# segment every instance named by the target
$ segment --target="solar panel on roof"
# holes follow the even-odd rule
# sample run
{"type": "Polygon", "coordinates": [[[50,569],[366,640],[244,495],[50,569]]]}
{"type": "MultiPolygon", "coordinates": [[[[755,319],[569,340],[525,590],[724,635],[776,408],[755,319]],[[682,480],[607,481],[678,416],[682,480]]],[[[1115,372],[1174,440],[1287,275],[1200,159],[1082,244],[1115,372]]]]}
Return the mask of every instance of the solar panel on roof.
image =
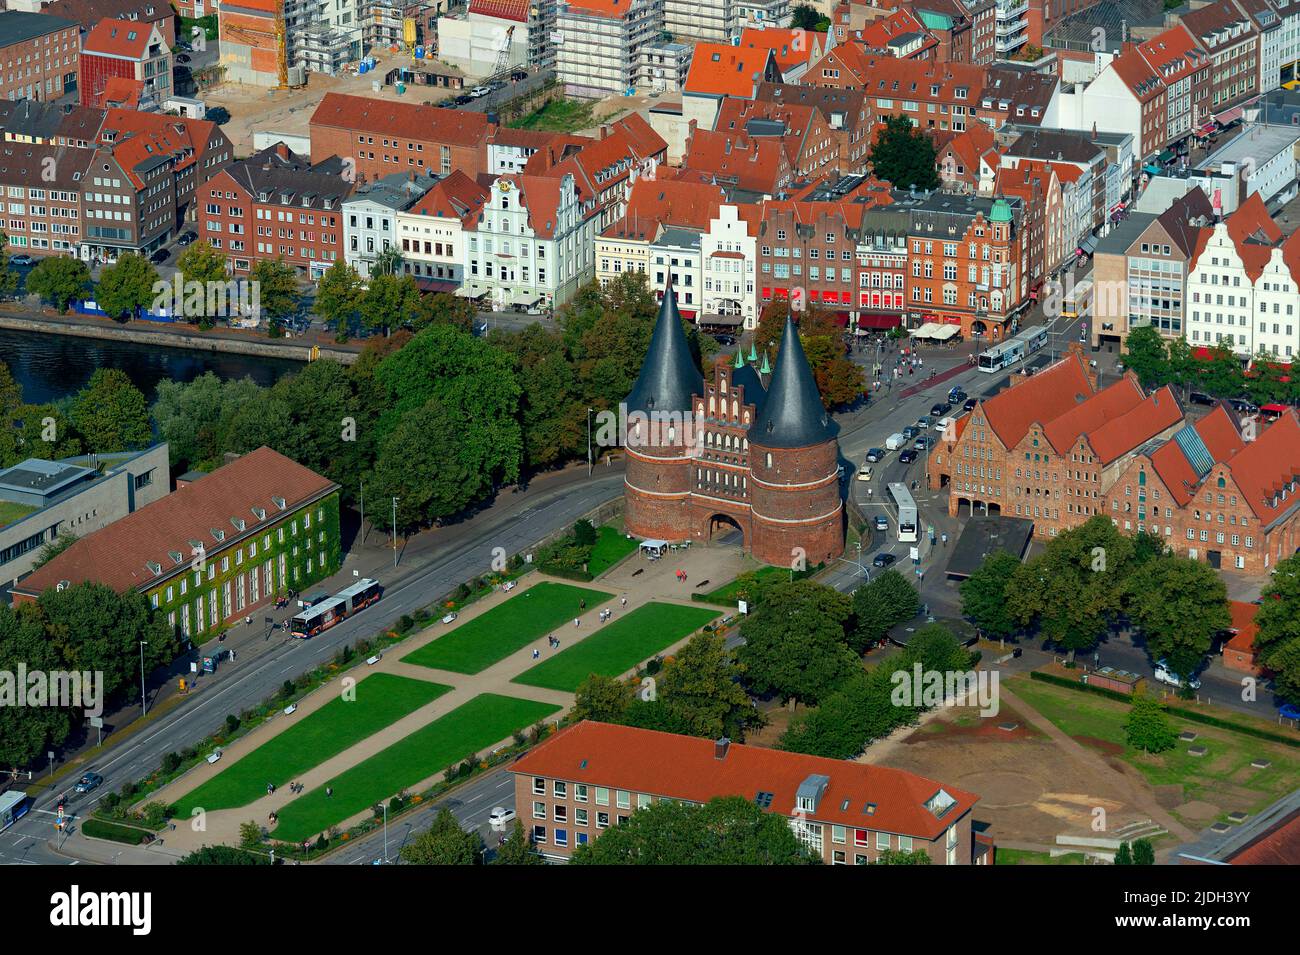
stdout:
{"type": "Polygon", "coordinates": [[[1213,458],[1200,435],[1191,425],[1186,425],[1175,434],[1174,439],[1198,477],[1203,478],[1211,469],[1213,465],[1213,458]]]}

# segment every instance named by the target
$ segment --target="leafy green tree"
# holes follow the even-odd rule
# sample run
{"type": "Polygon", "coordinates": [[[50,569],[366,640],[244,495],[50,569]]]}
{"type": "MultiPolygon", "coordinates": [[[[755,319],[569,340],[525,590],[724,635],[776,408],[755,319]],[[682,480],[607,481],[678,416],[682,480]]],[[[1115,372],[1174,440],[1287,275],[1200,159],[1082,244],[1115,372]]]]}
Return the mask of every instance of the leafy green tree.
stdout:
{"type": "Polygon", "coordinates": [[[137,253],[124,253],[113,263],[102,270],[95,291],[95,303],[110,317],[117,319],[135,317],[150,307],[155,298],[155,284],[160,279],[157,270],[149,260],[137,253]]]}
{"type": "Polygon", "coordinates": [[[491,863],[499,865],[544,865],[545,861],[536,849],[530,833],[525,831],[517,818],[505,843],[499,847],[491,863]]]}
{"type": "Polygon", "coordinates": [[[884,128],[878,130],[869,157],[875,176],[893,184],[896,188],[926,190],[937,188],[939,183],[935,162],[936,152],[933,140],[906,116],[901,114],[884,118],[884,128]]]}
{"type": "MultiPolygon", "coordinates": [[[[186,383],[164,379],[158,383],[151,414],[161,439],[168,443],[172,465],[179,471],[215,468],[222,463],[224,452],[235,449],[227,443],[226,427],[237,410],[243,407],[265,408],[266,390],[248,378],[223,380],[210,371],[186,383]]],[[[319,361],[308,366],[316,374],[315,364],[330,364],[319,361]]]]}
{"type": "Polygon", "coordinates": [[[394,431],[385,438],[375,463],[373,478],[374,493],[366,508],[374,525],[389,527],[393,520],[392,498],[397,497],[396,514],[397,532],[409,533],[438,519],[458,513],[476,500],[480,484],[475,457],[462,446],[463,425],[438,398],[432,398],[422,407],[405,414],[394,431]]]}
{"type": "Polygon", "coordinates": [[[699,806],[660,801],[633,813],[626,823],[604,830],[600,837],[577,849],[571,858],[576,865],[804,865],[818,862],[797,838],[786,817],[764,812],[744,797],[721,797],[699,806]]]}
{"type": "Polygon", "coordinates": [[[1156,659],[1165,658],[1177,673],[1190,675],[1199,669],[1215,637],[1230,626],[1226,587],[1220,575],[1206,564],[1169,553],[1151,560],[1135,570],[1126,582],[1125,599],[1129,615],[1145,638],[1149,653],[1156,659]]]}
{"type": "Polygon", "coordinates": [[[143,394],[120,369],[98,368],[92,375],[89,384],[79,392],[71,406],[70,416],[78,433],[82,436],[89,452],[106,453],[146,447],[153,439],[147,402],[143,394]]]}
{"type": "Polygon", "coordinates": [[[372,328],[392,328],[404,323],[413,312],[420,297],[420,292],[412,276],[381,273],[372,276],[362,299],[361,316],[366,326],[372,328]]]}
{"type": "Polygon", "coordinates": [[[22,439],[24,435],[20,430],[20,424],[24,421],[26,412],[21,385],[13,377],[7,364],[0,360],[0,459],[6,467],[12,465],[28,455],[22,439]]]}
{"type": "Polygon", "coordinates": [[[359,314],[365,291],[362,280],[355,268],[342,259],[337,259],[318,281],[314,306],[315,313],[327,321],[336,322],[340,330],[344,330],[359,314]]]}
{"type": "Polygon", "coordinates": [[[575,721],[588,720],[617,724],[624,723],[632,700],[630,686],[619,679],[592,673],[576,689],[574,706],[571,714],[575,721]]]}
{"type": "Polygon", "coordinates": [[[389,246],[377,254],[370,270],[371,276],[383,275],[390,276],[401,274],[403,265],[403,258],[401,250],[395,246],[389,246]]]}
{"type": "Polygon", "coordinates": [[[224,845],[204,847],[188,854],[177,861],[176,865],[193,866],[234,866],[271,865],[270,856],[224,845]]]}
{"type": "Polygon", "coordinates": [[[720,634],[701,634],[695,636],[670,659],[656,678],[658,700],[690,728],[689,734],[708,738],[741,737],[747,724],[753,717],[751,702],[740,682],[744,671],[732,658],[720,634]]]}
{"type": "Polygon", "coordinates": [[[1244,391],[1244,367],[1229,345],[1221,341],[1209,347],[1207,356],[1196,363],[1196,379],[1198,384],[1211,395],[1219,397],[1237,397],[1244,391]]]}
{"type": "Polygon", "coordinates": [[[261,317],[267,320],[269,329],[274,335],[283,321],[298,312],[300,300],[300,290],[297,274],[294,268],[286,263],[281,256],[274,259],[260,259],[254,264],[250,277],[256,291],[261,317]]]}
{"type": "Polygon", "coordinates": [[[1114,859],[1114,864],[1117,865],[1129,866],[1133,865],[1133,857],[1131,848],[1128,842],[1121,842],[1114,859]]]}
{"type": "Polygon", "coordinates": [[[535,322],[516,334],[504,337],[500,345],[511,353],[514,363],[514,373],[520,387],[520,414],[523,444],[523,460],[528,471],[535,472],[554,466],[565,459],[585,454],[587,407],[579,398],[579,385],[561,332],[535,322]]]}
{"type": "Polygon", "coordinates": [[[796,716],[779,741],[779,749],[836,759],[852,759],[858,756],[870,742],[887,735],[899,726],[915,721],[917,711],[895,706],[891,699],[893,685],[890,679],[892,667],[878,666],[865,671],[857,669],[816,707],[796,716]]]}
{"type": "Polygon", "coordinates": [[[27,276],[26,285],[28,292],[35,294],[62,312],[66,312],[71,302],[88,299],[92,286],[91,276],[88,266],[79,259],[61,256],[52,256],[41,259],[27,276]]]}
{"type": "Polygon", "coordinates": [[[1300,703],[1300,555],[1293,555],[1275,563],[1272,575],[1262,593],[1260,605],[1255,617],[1257,632],[1255,643],[1260,662],[1274,672],[1274,692],[1290,703],[1300,703]]]}
{"type": "Polygon", "coordinates": [[[855,622],[851,642],[853,649],[860,653],[881,640],[896,624],[915,617],[919,611],[921,603],[917,592],[910,582],[897,570],[889,569],[858,588],[853,595],[853,613],[855,622]]]}
{"type": "Polygon", "coordinates": [[[187,247],[177,258],[176,266],[184,282],[197,281],[201,283],[216,282],[225,282],[228,278],[226,257],[206,241],[196,241],[187,247]]]}
{"type": "Polygon", "coordinates": [[[1144,325],[1130,331],[1125,341],[1127,352],[1123,359],[1127,368],[1136,374],[1143,386],[1149,389],[1170,383],[1172,376],[1167,342],[1152,325],[1144,325]]]}
{"type": "Polygon", "coordinates": [[[959,587],[962,600],[963,615],[974,623],[981,633],[993,639],[1004,639],[1011,636],[1017,629],[1015,620],[1009,612],[1007,604],[1007,590],[1021,562],[1015,556],[1005,551],[997,550],[988,556],[983,562],[959,587]]]}
{"type": "Polygon", "coordinates": [[[913,851],[897,850],[885,850],[879,854],[874,864],[881,865],[930,865],[932,861],[929,855],[923,850],[918,849],[913,851]]]}
{"type": "Polygon", "coordinates": [[[1155,852],[1152,844],[1148,839],[1140,838],[1133,843],[1132,851],[1133,865],[1149,866],[1155,864],[1155,852]]]}
{"type": "Polygon", "coordinates": [[[444,807],[438,813],[430,829],[421,833],[410,843],[401,849],[401,858],[405,863],[415,865],[477,865],[482,863],[483,849],[481,837],[475,832],[465,832],[450,810],[444,807]]]}
{"type": "Polygon", "coordinates": [[[741,632],[746,642],[738,652],[751,687],[760,695],[775,694],[792,703],[815,704],[856,669],[856,658],[845,642],[844,627],[852,611],[851,598],[827,586],[809,580],[775,583],[769,590],[763,604],[742,623],[741,632]]]}
{"type": "Polygon", "coordinates": [[[12,296],[18,287],[19,275],[10,268],[10,253],[8,245],[8,235],[0,229],[0,297],[12,296]]]}
{"type": "Polygon", "coordinates": [[[1126,720],[1126,739],[1130,747],[1149,753],[1160,753],[1172,748],[1175,744],[1176,735],[1168,719],[1165,705],[1159,700],[1144,693],[1133,694],[1131,708],[1126,720]]]}
{"type": "MultiPolygon", "coordinates": [[[[426,293],[421,295],[408,319],[412,331],[417,332],[431,325],[441,324],[450,325],[460,331],[468,333],[472,332],[476,311],[474,305],[469,300],[446,293],[426,293]]],[[[535,323],[527,328],[542,328],[535,323]]]]}
{"type": "MultiPolygon", "coordinates": [[[[2,705],[0,709],[0,765],[7,767],[30,766],[51,748],[64,744],[75,725],[80,725],[83,713],[61,707],[2,705]]],[[[30,671],[52,672],[66,669],[64,649],[50,640],[39,613],[29,605],[15,608],[0,604],[0,672],[15,674],[21,664],[30,671]]],[[[20,693],[25,687],[15,687],[20,693]]]]}
{"type": "Polygon", "coordinates": [[[82,441],[68,414],[72,402],[66,398],[56,404],[24,405],[17,414],[21,423],[16,436],[17,440],[12,460],[6,453],[5,462],[9,464],[29,457],[47,460],[57,460],[83,453],[82,441]]]}
{"type": "Polygon", "coordinates": [[[791,13],[792,18],[791,27],[812,32],[826,32],[829,21],[815,8],[807,4],[800,4],[792,8],[791,13]]]}

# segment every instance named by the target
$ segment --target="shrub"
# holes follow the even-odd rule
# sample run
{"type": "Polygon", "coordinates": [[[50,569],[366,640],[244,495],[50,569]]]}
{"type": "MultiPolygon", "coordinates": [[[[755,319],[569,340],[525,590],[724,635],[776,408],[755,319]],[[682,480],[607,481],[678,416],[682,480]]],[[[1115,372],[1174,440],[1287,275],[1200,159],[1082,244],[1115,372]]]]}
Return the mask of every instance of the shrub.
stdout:
{"type": "MultiPolygon", "coordinates": [[[[169,752],[163,757],[161,765],[164,774],[169,774],[175,772],[181,764],[182,760],[180,755],[175,752],[169,752]]],[[[124,787],[123,795],[128,796],[133,795],[135,788],[133,784],[127,784],[131,786],[131,792],[126,792],[126,787],[124,787]]]]}
{"type": "Polygon", "coordinates": [[[283,683],[281,689],[281,695],[286,699],[291,698],[295,692],[294,682],[286,679],[283,683]]]}
{"type": "Polygon", "coordinates": [[[228,732],[233,734],[240,727],[241,723],[240,718],[233,714],[228,714],[225,721],[228,732]]]}
{"type": "Polygon", "coordinates": [[[574,526],[573,531],[573,539],[579,546],[590,547],[594,546],[598,540],[598,533],[590,520],[584,518],[577,521],[574,526]]]}
{"type": "Polygon", "coordinates": [[[414,621],[410,615],[403,614],[399,619],[397,627],[398,631],[404,635],[412,629],[414,625],[414,621]]]}

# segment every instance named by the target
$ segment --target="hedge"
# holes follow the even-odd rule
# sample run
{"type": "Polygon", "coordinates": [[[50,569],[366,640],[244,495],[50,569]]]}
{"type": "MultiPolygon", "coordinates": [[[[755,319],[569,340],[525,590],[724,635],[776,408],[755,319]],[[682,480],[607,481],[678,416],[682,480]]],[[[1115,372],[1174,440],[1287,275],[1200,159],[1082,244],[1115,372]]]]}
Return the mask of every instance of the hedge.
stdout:
{"type": "MultiPolygon", "coordinates": [[[[1247,735],[1263,740],[1300,748],[1300,737],[1285,735],[1258,727],[1240,723],[1197,710],[1166,704],[1166,709],[1169,715],[1247,735]]],[[[1092,693],[1131,704],[1132,698],[1130,694],[1069,680],[1056,675],[1032,670],[1029,675],[1033,679],[1068,688],[1092,693]]]]}
{"type": "Polygon", "coordinates": [[[588,572],[550,564],[539,564],[538,568],[541,573],[559,578],[582,582],[590,582],[594,580],[594,576],[588,572]]]}
{"type": "Polygon", "coordinates": [[[81,828],[82,834],[88,837],[99,838],[132,845],[139,845],[148,838],[152,838],[152,833],[134,827],[121,825],[93,818],[87,818],[82,824],[81,828]]]}

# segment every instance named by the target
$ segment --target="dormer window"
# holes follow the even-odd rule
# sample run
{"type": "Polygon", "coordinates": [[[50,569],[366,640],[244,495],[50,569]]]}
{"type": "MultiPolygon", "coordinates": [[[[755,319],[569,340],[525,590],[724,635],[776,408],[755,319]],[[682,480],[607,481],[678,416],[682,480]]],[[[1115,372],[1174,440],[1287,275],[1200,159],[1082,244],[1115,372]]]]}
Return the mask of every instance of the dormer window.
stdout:
{"type": "Polygon", "coordinates": [[[153,561],[149,561],[145,564],[151,573],[156,576],[160,575],[162,569],[160,563],[153,561]]]}
{"type": "Polygon", "coordinates": [[[281,497],[273,496],[272,499],[273,502],[279,510],[284,510],[286,507],[286,503],[285,499],[281,497]]]}
{"type": "Polygon", "coordinates": [[[231,523],[237,531],[243,532],[245,529],[245,522],[242,518],[236,517],[231,517],[231,523]]]}
{"type": "Polygon", "coordinates": [[[262,521],[266,519],[266,509],[255,506],[250,509],[256,518],[257,517],[258,521],[262,521]]]}
{"type": "Polygon", "coordinates": [[[218,528],[212,528],[210,529],[213,539],[218,543],[224,542],[225,536],[225,532],[218,528]]]}
{"type": "Polygon", "coordinates": [[[178,551],[169,551],[169,556],[175,564],[179,565],[184,559],[182,554],[178,551]]]}

